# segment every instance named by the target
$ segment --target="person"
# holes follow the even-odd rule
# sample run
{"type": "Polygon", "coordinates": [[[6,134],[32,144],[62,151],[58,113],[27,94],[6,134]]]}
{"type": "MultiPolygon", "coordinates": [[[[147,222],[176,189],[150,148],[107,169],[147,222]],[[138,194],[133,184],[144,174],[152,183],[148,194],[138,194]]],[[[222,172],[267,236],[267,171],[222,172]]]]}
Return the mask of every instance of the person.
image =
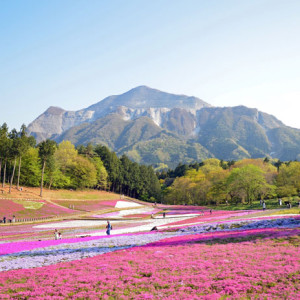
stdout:
{"type": "Polygon", "coordinates": [[[210,209],[210,214],[212,214],[212,209],[210,209]]]}
{"type": "Polygon", "coordinates": [[[283,199],[279,198],[279,205],[282,206],[282,200],[283,199]]]}
{"type": "Polygon", "coordinates": [[[13,217],[12,222],[15,223],[16,221],[15,215],[13,215],[13,217]]]}
{"type": "Polygon", "coordinates": [[[3,223],[6,223],[6,217],[4,215],[3,219],[3,223]]]}
{"type": "Polygon", "coordinates": [[[266,208],[266,205],[264,200],[263,202],[263,210],[267,209],[266,208]]]}
{"type": "Polygon", "coordinates": [[[62,239],[62,235],[61,232],[58,232],[58,239],[62,239]]]}
{"type": "Polygon", "coordinates": [[[54,232],[55,240],[58,240],[59,238],[59,233],[57,229],[56,228],[54,232]]]}
{"type": "Polygon", "coordinates": [[[106,230],[107,228],[106,233],[108,235],[110,235],[110,230],[111,232],[112,227],[109,221],[107,221],[107,223],[106,230]]]}
{"type": "Polygon", "coordinates": [[[155,218],[154,217],[153,212],[151,215],[151,219],[155,218]]]}
{"type": "Polygon", "coordinates": [[[163,218],[165,218],[165,214],[166,215],[164,211],[163,213],[163,218]]]}

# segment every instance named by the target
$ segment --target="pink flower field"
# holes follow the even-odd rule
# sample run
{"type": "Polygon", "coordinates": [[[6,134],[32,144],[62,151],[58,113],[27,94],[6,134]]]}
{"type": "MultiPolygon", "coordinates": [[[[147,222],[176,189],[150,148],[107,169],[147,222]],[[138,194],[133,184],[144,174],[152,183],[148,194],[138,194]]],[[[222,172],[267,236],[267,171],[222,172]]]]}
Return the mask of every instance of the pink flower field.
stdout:
{"type": "Polygon", "coordinates": [[[19,211],[23,210],[25,208],[20,204],[18,204],[9,199],[1,199],[0,202],[0,212],[1,216],[5,216],[12,215],[19,211]]]}
{"type": "Polygon", "coordinates": [[[85,259],[32,269],[24,269],[0,272],[0,299],[7,299],[226,299],[299,299],[300,293],[299,233],[300,229],[258,229],[240,232],[223,232],[178,236],[162,240],[144,246],[125,249],[85,259]]]}
{"type": "MultiPolygon", "coordinates": [[[[0,199],[0,216],[6,216],[7,219],[12,218],[13,214],[17,218],[40,218],[58,216],[56,215],[74,214],[74,211],[48,202],[44,200],[37,200],[39,199],[29,200],[32,202],[38,202],[43,204],[40,208],[36,209],[27,209],[21,204],[16,203],[12,200],[8,199],[0,199]]],[[[23,201],[26,203],[26,200],[23,201]]]]}

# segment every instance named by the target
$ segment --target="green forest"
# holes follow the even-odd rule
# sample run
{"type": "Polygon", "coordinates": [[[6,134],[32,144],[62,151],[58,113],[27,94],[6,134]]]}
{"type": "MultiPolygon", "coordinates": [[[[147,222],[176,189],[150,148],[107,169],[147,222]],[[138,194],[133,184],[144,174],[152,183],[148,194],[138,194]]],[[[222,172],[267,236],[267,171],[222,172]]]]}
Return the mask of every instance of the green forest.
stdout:
{"type": "Polygon", "coordinates": [[[35,139],[31,136],[27,136],[26,131],[26,126],[22,125],[20,132],[14,129],[9,131],[5,122],[0,128],[0,179],[3,187],[8,183],[11,189],[14,183],[19,190],[20,185],[36,187],[40,186],[42,195],[43,188],[56,189],[64,188],[73,189],[78,189],[91,188],[111,191],[144,200],[156,201],[156,199],[160,199],[161,189],[159,181],[152,167],[138,164],[130,160],[124,155],[119,158],[105,146],[98,145],[94,146],[90,144],[84,146],[80,144],[77,148],[69,141],[64,141],[57,145],[54,141],[48,139],[36,145],[35,139]]]}
{"type": "Polygon", "coordinates": [[[251,204],[260,199],[273,199],[286,197],[298,202],[300,187],[300,162],[296,161],[283,162],[279,160],[266,158],[256,159],[245,159],[237,161],[225,161],[213,158],[191,164],[180,164],[173,170],[165,170],[155,173],[152,166],[142,165],[132,161],[125,155],[119,157],[107,147],[102,145],[80,145],[76,147],[69,141],[63,141],[59,144],[48,139],[36,145],[35,137],[27,135],[25,125],[18,131],[14,129],[10,131],[5,122],[0,128],[0,178],[2,186],[9,185],[10,189],[15,185],[17,189],[23,186],[40,187],[42,196],[43,188],[54,189],[83,189],[88,188],[111,191],[139,199],[152,202],[156,201],[171,204],[205,205],[236,204],[251,204]]]}
{"type": "Polygon", "coordinates": [[[288,198],[288,200],[297,204],[299,200],[300,182],[300,162],[296,161],[284,162],[267,158],[261,159],[245,159],[237,161],[224,161],[213,158],[199,163],[188,165],[179,164],[175,170],[171,171],[163,171],[158,174],[162,188],[165,202],[171,204],[207,205],[234,204],[246,204],[251,205],[254,201],[267,199],[288,198]]]}

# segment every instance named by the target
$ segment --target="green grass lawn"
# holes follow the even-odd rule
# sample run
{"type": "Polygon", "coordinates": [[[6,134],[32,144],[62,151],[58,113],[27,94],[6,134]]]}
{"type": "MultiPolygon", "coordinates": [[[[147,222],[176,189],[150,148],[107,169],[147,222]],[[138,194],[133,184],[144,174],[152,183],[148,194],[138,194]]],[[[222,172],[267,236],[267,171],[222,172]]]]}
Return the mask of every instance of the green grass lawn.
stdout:
{"type": "Polygon", "coordinates": [[[44,195],[45,198],[56,199],[67,199],[88,200],[110,200],[117,199],[121,196],[119,194],[103,192],[92,191],[88,190],[84,191],[68,191],[64,190],[60,191],[58,190],[53,192],[49,191],[45,192],[44,195]]]}
{"type": "MultiPolygon", "coordinates": [[[[300,208],[298,207],[298,203],[300,199],[299,197],[293,197],[291,198],[282,198],[282,206],[279,205],[277,199],[266,199],[265,201],[266,205],[266,209],[280,209],[280,213],[282,214],[291,213],[295,213],[299,214],[300,212],[300,208]],[[291,201],[292,207],[291,209],[288,209],[286,205],[285,206],[285,201],[291,201]]],[[[252,202],[252,204],[242,203],[234,204],[236,203],[229,203],[228,205],[224,204],[221,204],[217,206],[208,206],[211,208],[217,210],[262,210],[262,207],[259,200],[252,202]]]]}
{"type": "MultiPolygon", "coordinates": [[[[62,190],[50,190],[44,187],[43,191],[43,195],[42,199],[66,199],[89,200],[112,200],[120,198],[120,194],[109,192],[97,190],[90,189],[82,190],[70,190],[66,189],[62,190]]],[[[23,187],[23,191],[18,191],[14,185],[10,194],[8,185],[4,188],[0,188],[0,198],[19,199],[41,199],[40,194],[40,188],[34,187],[23,187]]]]}

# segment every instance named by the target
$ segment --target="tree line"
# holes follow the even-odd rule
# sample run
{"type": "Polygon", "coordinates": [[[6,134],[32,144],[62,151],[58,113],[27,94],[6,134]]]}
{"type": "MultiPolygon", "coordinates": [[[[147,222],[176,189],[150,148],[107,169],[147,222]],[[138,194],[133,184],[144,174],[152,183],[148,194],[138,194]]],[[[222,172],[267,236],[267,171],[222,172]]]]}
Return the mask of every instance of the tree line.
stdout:
{"type": "Polygon", "coordinates": [[[156,175],[151,166],[140,165],[131,161],[128,157],[124,155],[120,158],[105,146],[99,145],[94,146],[90,144],[85,146],[81,145],[76,148],[70,141],[64,141],[57,145],[55,141],[48,139],[36,145],[35,138],[26,134],[26,126],[22,125],[20,132],[14,129],[9,132],[8,127],[5,122],[0,128],[0,179],[3,187],[8,183],[10,193],[12,186],[15,182],[17,190],[22,185],[36,187],[40,186],[40,196],[43,196],[43,188],[54,189],[66,188],[71,189],[77,189],[90,188],[106,190],[115,192],[145,200],[155,201],[160,198],[160,184],[156,175]]]}
{"type": "Polygon", "coordinates": [[[231,161],[227,162],[213,158],[202,162],[188,165],[180,164],[173,170],[164,171],[157,173],[163,188],[164,201],[170,204],[185,204],[208,205],[227,203],[245,203],[252,204],[254,200],[280,197],[289,197],[298,196],[300,191],[300,162],[296,161],[284,162],[274,159],[245,159],[238,161],[231,161]]]}

